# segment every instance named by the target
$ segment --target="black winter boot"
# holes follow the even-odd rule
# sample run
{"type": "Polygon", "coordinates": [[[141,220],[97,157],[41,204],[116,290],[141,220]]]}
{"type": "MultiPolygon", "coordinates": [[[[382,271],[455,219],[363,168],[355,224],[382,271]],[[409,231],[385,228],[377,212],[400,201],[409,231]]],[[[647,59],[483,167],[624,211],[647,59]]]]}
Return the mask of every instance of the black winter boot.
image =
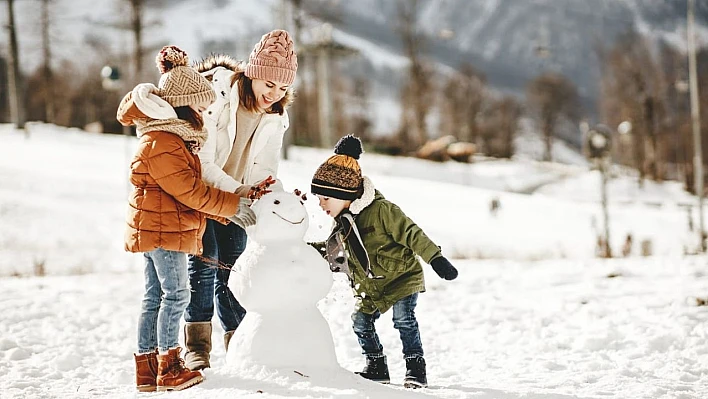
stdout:
{"type": "Polygon", "coordinates": [[[367,357],[367,362],[365,368],[360,372],[354,372],[357,374],[366,379],[381,383],[386,384],[390,383],[390,378],[385,356],[373,357],[367,357]]]}
{"type": "Polygon", "coordinates": [[[404,388],[414,388],[427,387],[426,365],[425,361],[423,357],[406,358],[406,369],[407,369],[404,381],[404,388]]]}

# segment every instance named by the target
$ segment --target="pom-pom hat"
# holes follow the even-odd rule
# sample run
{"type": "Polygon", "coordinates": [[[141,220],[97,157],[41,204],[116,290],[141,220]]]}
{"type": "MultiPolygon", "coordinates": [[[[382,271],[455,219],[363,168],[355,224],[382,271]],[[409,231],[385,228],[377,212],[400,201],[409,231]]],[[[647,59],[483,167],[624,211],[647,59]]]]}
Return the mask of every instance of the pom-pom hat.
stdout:
{"type": "Polygon", "coordinates": [[[216,98],[215,92],[207,79],[200,74],[192,67],[188,66],[189,60],[187,53],[175,46],[171,45],[162,48],[156,57],[156,63],[161,75],[158,87],[160,90],[160,96],[171,105],[175,107],[194,105],[203,105],[207,106],[214,102],[216,98]]]}
{"type": "Polygon", "coordinates": [[[252,79],[257,79],[278,82],[289,86],[294,82],[298,64],[293,41],[287,31],[283,30],[274,30],[263,35],[259,43],[256,44],[250,55],[244,72],[246,76],[252,79]]]}
{"type": "Polygon", "coordinates": [[[357,138],[351,135],[347,135],[339,140],[334,149],[335,154],[327,159],[316,171],[313,177],[311,185],[311,193],[318,195],[345,200],[355,200],[360,196],[362,188],[363,179],[360,167],[357,161],[363,151],[361,141],[357,138]]]}

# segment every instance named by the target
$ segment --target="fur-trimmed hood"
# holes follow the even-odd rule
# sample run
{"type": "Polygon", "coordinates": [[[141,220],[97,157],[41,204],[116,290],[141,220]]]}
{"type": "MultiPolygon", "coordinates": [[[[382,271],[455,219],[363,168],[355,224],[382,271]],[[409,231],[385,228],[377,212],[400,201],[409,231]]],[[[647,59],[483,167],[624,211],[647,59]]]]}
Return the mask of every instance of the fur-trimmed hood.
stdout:
{"type": "Polygon", "coordinates": [[[375,187],[371,179],[366,176],[363,176],[363,193],[360,198],[353,201],[350,205],[349,209],[351,213],[356,215],[360,213],[368,206],[372,203],[375,198],[375,187]]]}
{"type": "Polygon", "coordinates": [[[245,70],[246,62],[236,60],[229,55],[221,54],[212,54],[207,57],[194,63],[193,66],[198,72],[203,74],[208,71],[213,70],[218,67],[222,67],[235,72],[242,72],[245,70]]]}

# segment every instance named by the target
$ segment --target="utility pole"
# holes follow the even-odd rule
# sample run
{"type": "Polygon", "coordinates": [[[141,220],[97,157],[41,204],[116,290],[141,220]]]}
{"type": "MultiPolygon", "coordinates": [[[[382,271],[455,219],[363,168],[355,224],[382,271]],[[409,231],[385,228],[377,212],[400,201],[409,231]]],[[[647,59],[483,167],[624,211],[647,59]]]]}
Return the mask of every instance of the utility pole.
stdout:
{"type": "MultiPolygon", "coordinates": [[[[584,133],[589,157],[593,161],[600,172],[601,176],[601,201],[604,225],[604,235],[602,244],[602,256],[606,258],[611,258],[612,256],[610,237],[608,201],[608,192],[607,187],[611,165],[610,154],[611,154],[612,132],[606,125],[598,124],[588,130],[584,133]]],[[[585,131],[585,126],[580,128],[585,131]]]]}
{"type": "Polygon", "coordinates": [[[706,239],[704,229],[703,199],[704,195],[704,181],[702,151],[702,145],[700,127],[700,120],[699,97],[697,80],[696,52],[695,47],[694,14],[695,0],[688,0],[687,24],[689,69],[689,77],[691,108],[691,112],[694,152],[694,185],[698,200],[699,228],[700,247],[702,252],[706,252],[706,239]]]}
{"type": "Polygon", "coordinates": [[[25,118],[24,95],[22,77],[19,71],[19,61],[17,40],[14,13],[13,0],[7,0],[8,8],[8,22],[10,54],[9,59],[10,64],[8,70],[10,90],[10,105],[11,117],[14,122],[17,129],[25,130],[25,118]]]}

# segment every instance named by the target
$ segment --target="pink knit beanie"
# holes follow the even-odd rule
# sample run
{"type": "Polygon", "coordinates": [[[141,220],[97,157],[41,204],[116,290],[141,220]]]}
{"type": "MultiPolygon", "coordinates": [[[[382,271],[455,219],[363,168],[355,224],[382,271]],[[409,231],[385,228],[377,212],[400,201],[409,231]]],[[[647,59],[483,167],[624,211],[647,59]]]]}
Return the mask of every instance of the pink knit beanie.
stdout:
{"type": "Polygon", "coordinates": [[[290,85],[294,82],[298,64],[293,42],[288,32],[284,30],[274,30],[263,35],[260,41],[254,48],[250,55],[245,71],[245,75],[252,79],[268,80],[281,83],[286,85],[290,85]]]}

